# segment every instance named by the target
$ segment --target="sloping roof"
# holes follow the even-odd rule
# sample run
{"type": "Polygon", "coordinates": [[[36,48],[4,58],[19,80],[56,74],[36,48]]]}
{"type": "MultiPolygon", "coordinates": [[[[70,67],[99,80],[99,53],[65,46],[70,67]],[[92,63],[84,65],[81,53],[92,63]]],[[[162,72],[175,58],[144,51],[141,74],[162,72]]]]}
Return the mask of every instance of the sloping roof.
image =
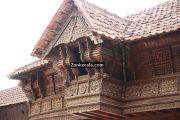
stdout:
{"type": "MultiPolygon", "coordinates": [[[[151,36],[178,30],[180,29],[180,0],[171,0],[148,9],[129,16],[125,17],[125,19],[118,17],[118,16],[98,7],[83,0],[64,0],[63,4],[61,6],[55,15],[45,31],[36,45],[32,53],[33,57],[34,56],[40,57],[42,53],[55,38],[60,30],[64,19],[69,15],[66,14],[70,13],[74,4],[78,7],[79,11],[81,11],[91,31],[109,38],[114,39],[118,39],[128,41],[136,40],[144,38],[151,36]]],[[[12,77],[22,73],[25,73],[34,69],[41,67],[50,63],[50,61],[44,60],[40,60],[32,63],[16,70],[8,76],[12,77]]]]}
{"type": "Polygon", "coordinates": [[[20,87],[14,87],[12,88],[0,91],[0,107],[4,106],[8,106],[9,105],[21,103],[29,101],[28,100],[27,98],[20,87]]]}
{"type": "Polygon", "coordinates": [[[46,49],[50,43],[52,41],[57,37],[58,31],[60,31],[61,28],[64,20],[66,19],[69,13],[71,13],[71,11],[73,7],[74,4],[82,14],[88,25],[90,31],[104,36],[113,39],[121,39],[123,35],[124,30],[129,23],[131,21],[121,18],[118,16],[109,12],[94,5],[84,1],[85,0],[64,0],[64,1],[60,7],[50,23],[42,35],[38,42],[35,46],[33,50],[31,55],[38,57],[40,57],[46,49]]]}
{"type": "Polygon", "coordinates": [[[129,40],[133,40],[143,38],[150,36],[159,34],[166,33],[180,29],[180,0],[171,0],[151,8],[137,13],[126,17],[126,19],[133,21],[125,32],[124,37],[125,39],[129,40]]]}
{"type": "Polygon", "coordinates": [[[7,76],[11,78],[12,78],[17,75],[29,72],[30,71],[34,70],[38,68],[40,68],[46,65],[51,64],[51,61],[49,60],[44,59],[46,60],[44,60],[40,59],[38,60],[33,62],[29,64],[24,66],[24,67],[19,68],[15,70],[7,76]]]}

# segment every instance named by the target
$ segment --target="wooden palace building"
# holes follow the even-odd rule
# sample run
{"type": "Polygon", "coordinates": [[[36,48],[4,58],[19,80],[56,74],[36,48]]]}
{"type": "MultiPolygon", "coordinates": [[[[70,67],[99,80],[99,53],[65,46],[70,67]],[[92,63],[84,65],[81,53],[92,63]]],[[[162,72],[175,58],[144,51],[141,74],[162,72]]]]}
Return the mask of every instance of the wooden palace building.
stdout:
{"type": "Polygon", "coordinates": [[[83,0],[64,0],[64,1],[42,35],[40,39],[35,46],[32,52],[32,56],[38,57],[38,60],[21,68],[17,69],[8,76],[12,79],[17,79],[21,81],[21,87],[28,98],[29,120],[119,120],[180,120],[180,0],[171,0],[135,14],[122,18],[83,0]],[[105,67],[101,68],[88,68],[86,67],[78,68],[70,67],[72,62],[104,62],[105,67]]]}

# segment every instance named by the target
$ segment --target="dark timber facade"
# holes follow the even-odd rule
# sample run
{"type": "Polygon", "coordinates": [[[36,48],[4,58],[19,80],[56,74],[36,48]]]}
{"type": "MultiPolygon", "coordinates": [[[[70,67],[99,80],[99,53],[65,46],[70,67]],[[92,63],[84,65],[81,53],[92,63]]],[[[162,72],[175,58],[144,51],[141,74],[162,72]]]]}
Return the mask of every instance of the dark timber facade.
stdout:
{"type": "Polygon", "coordinates": [[[32,51],[32,55],[41,59],[16,70],[9,75],[10,79],[20,79],[22,88],[29,100],[29,120],[74,120],[78,119],[117,120],[178,120],[180,117],[180,0],[171,0],[154,7],[126,17],[122,18],[83,0],[64,0],[64,1],[32,51]],[[70,68],[70,62],[105,62],[105,68],[70,68]]]}
{"type": "Polygon", "coordinates": [[[16,87],[12,88],[0,91],[0,120],[28,120],[28,100],[27,98],[20,87],[16,87]]]}

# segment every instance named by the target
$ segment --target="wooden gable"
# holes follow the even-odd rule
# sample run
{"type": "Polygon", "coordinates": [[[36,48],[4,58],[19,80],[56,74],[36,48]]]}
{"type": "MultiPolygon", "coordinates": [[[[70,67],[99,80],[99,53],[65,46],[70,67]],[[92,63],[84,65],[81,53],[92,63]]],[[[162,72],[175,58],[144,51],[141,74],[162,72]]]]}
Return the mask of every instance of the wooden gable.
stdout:
{"type": "Polygon", "coordinates": [[[73,15],[68,19],[66,24],[65,25],[63,30],[62,30],[58,39],[54,46],[55,47],[60,44],[64,44],[63,43],[67,44],[75,41],[80,38],[85,37],[87,37],[91,35],[91,32],[89,32],[88,27],[88,26],[85,21],[83,17],[79,14],[74,14],[76,15],[73,15]]]}

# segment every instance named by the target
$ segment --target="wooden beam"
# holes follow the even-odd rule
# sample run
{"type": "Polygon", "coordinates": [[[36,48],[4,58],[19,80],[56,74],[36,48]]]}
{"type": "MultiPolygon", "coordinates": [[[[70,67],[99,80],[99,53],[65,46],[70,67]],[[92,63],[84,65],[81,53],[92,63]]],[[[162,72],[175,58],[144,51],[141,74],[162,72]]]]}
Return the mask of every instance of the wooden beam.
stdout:
{"type": "Polygon", "coordinates": [[[91,119],[92,120],[105,120],[99,117],[94,116],[85,114],[86,113],[73,113],[77,115],[86,117],[91,119]]]}
{"type": "Polygon", "coordinates": [[[100,114],[95,112],[84,112],[84,113],[95,116],[102,118],[105,120],[110,120],[119,119],[121,119],[113,116],[112,116],[104,114],[100,114]]]}
{"type": "Polygon", "coordinates": [[[119,115],[106,112],[97,110],[95,111],[91,111],[94,113],[105,114],[103,115],[111,116],[115,118],[124,118],[125,116],[123,115],[119,115]]]}

